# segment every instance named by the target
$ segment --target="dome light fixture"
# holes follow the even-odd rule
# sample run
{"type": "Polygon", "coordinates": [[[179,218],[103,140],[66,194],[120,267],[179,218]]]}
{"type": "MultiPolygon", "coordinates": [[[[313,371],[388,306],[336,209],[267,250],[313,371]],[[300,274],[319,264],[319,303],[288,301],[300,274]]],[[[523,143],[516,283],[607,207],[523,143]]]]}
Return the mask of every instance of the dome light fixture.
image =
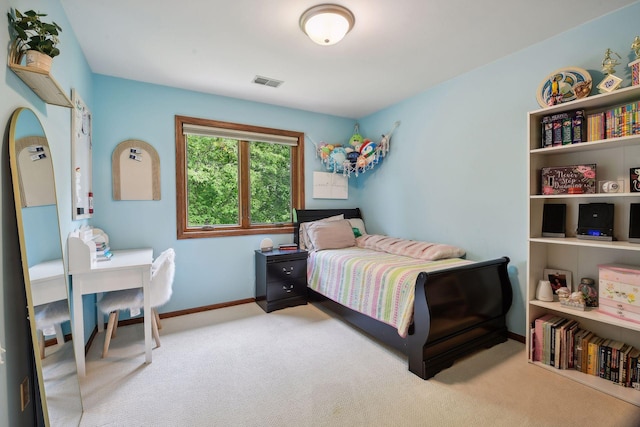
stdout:
{"type": "Polygon", "coordinates": [[[299,23],[302,30],[311,40],[318,44],[326,46],[335,44],[341,40],[353,27],[355,23],[355,18],[351,11],[339,5],[333,4],[322,4],[310,8],[302,14],[299,23]]]}

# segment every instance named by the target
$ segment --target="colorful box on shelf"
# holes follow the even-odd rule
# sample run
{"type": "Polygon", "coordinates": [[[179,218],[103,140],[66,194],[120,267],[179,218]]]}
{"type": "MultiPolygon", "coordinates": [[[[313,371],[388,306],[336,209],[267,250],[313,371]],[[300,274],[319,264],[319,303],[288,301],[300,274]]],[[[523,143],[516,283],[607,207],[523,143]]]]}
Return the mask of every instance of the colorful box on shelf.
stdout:
{"type": "Polygon", "coordinates": [[[599,280],[606,280],[622,284],[633,285],[637,288],[640,288],[640,266],[629,265],[625,264],[602,264],[598,266],[599,270],[599,280]]]}
{"type": "Polygon", "coordinates": [[[608,300],[606,305],[602,300],[597,310],[601,313],[615,317],[619,319],[625,320],[637,323],[640,323],[640,313],[637,313],[638,307],[620,303],[612,303],[608,300]]]}
{"type": "Polygon", "coordinates": [[[640,301],[637,296],[640,290],[640,267],[620,264],[609,264],[607,265],[599,265],[599,306],[598,311],[617,318],[640,323],[640,301]]]}
{"type": "Polygon", "coordinates": [[[597,189],[596,172],[596,164],[584,164],[580,165],[576,165],[557,167],[545,167],[541,169],[541,194],[546,195],[569,194],[595,194],[597,189]]]}

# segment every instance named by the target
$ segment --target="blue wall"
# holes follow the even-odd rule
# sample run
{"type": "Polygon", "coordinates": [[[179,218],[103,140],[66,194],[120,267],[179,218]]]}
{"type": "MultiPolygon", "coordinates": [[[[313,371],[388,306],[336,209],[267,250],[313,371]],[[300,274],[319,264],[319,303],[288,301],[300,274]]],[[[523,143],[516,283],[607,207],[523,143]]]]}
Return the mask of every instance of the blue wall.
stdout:
{"type": "Polygon", "coordinates": [[[590,72],[595,86],[602,80],[601,64],[605,50],[609,48],[623,56],[616,74],[625,78],[623,86],[631,85],[627,65],[633,58],[630,45],[640,32],[640,3],[603,17],[448,81],[360,120],[362,130],[377,136],[395,120],[403,120],[392,141],[392,151],[381,170],[367,177],[360,202],[370,227],[386,234],[454,244],[466,248],[469,259],[487,259],[505,255],[511,258],[510,272],[514,287],[514,303],[508,317],[509,330],[525,335],[525,304],[528,225],[527,221],[528,191],[527,157],[528,153],[527,112],[541,108],[536,101],[536,90],[545,77],[555,70],[569,66],[581,67],[590,72]]]}
{"type": "MultiPolygon", "coordinates": [[[[181,115],[305,132],[316,144],[322,140],[346,142],[353,131],[353,120],[224,97],[97,75],[94,80],[95,99],[100,99],[93,111],[93,172],[94,216],[91,223],[109,233],[111,248],[153,247],[155,256],[168,247],[176,249],[176,273],[173,296],[168,304],[160,308],[160,312],[180,310],[254,297],[254,251],[265,236],[223,237],[215,238],[176,240],[175,126],[175,115],[181,115]],[[112,197],[111,156],[117,144],[128,139],[140,139],[154,146],[161,160],[161,201],[114,201],[112,197]]],[[[321,169],[320,162],[315,157],[313,144],[307,137],[305,149],[307,207],[326,206],[328,202],[312,200],[312,171],[321,169]]],[[[275,243],[292,242],[292,235],[269,235],[275,243]]],[[[331,206],[355,206],[355,201],[331,201],[331,206]]]]}

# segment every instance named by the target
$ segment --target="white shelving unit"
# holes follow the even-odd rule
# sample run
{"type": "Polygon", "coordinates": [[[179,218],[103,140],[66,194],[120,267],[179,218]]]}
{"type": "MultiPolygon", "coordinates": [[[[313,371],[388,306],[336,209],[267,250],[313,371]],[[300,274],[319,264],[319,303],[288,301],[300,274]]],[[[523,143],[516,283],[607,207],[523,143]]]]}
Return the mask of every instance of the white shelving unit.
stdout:
{"type": "MultiPolygon", "coordinates": [[[[628,243],[629,215],[629,204],[640,203],[640,193],[630,193],[629,169],[640,165],[640,135],[623,137],[541,149],[541,119],[546,116],[582,109],[587,115],[629,102],[640,100],[640,87],[636,86],[617,90],[608,94],[602,94],[530,112],[528,118],[529,151],[528,160],[529,182],[529,213],[527,302],[526,313],[528,326],[541,315],[550,313],[577,320],[582,328],[590,329],[600,337],[619,340],[640,348],[640,325],[599,313],[597,309],[577,310],[562,306],[557,302],[543,302],[535,299],[536,287],[546,268],[571,271],[574,287],[584,276],[598,281],[598,265],[613,263],[627,264],[640,266],[640,244],[628,243]],[[563,166],[592,163],[597,165],[597,181],[608,180],[624,180],[624,192],[611,194],[541,195],[541,168],[549,166],[563,166]],[[615,207],[614,242],[576,239],[578,204],[591,202],[613,203],[615,207]],[[567,238],[549,238],[541,236],[543,206],[554,203],[563,203],[567,205],[567,238]]],[[[610,381],[573,370],[562,370],[529,360],[529,362],[636,405],[640,407],[640,391],[619,386],[610,381]]],[[[527,329],[527,347],[531,348],[531,333],[527,329]]]]}

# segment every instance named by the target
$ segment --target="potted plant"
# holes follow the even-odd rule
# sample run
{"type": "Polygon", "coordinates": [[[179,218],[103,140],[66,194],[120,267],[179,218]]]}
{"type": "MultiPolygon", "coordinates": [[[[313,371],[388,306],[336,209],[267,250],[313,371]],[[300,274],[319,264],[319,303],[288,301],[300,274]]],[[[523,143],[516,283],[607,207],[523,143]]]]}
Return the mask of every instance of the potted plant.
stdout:
{"type": "Polygon", "coordinates": [[[9,23],[15,37],[13,48],[13,58],[15,63],[20,63],[23,54],[26,54],[26,65],[49,71],[52,58],[60,54],[60,52],[57,46],[59,42],[58,35],[62,30],[60,26],[54,22],[50,23],[43,22],[41,18],[47,16],[46,14],[38,13],[32,10],[22,13],[14,8],[14,14],[8,13],[9,23]]]}

